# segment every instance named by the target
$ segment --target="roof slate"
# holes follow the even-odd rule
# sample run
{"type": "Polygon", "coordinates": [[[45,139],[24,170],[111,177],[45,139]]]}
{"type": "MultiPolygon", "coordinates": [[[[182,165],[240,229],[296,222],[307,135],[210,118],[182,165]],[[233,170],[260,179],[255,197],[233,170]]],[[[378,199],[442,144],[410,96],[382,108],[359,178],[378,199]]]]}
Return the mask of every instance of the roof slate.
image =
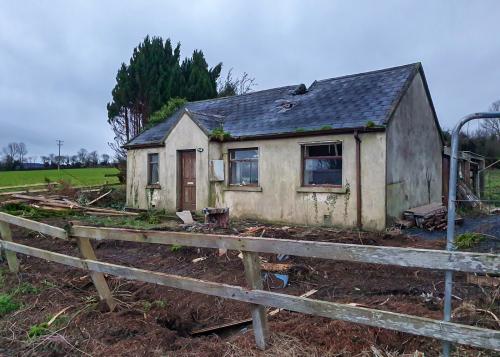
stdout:
{"type": "Polygon", "coordinates": [[[385,126],[399,100],[408,87],[415,74],[421,67],[420,62],[398,67],[334,78],[316,81],[310,86],[305,94],[295,95],[294,91],[297,85],[288,86],[253,92],[241,95],[188,103],[165,121],[143,132],[131,140],[125,147],[161,144],[185,111],[207,133],[220,126],[234,138],[240,138],[291,133],[300,130],[319,130],[327,126],[332,129],[347,129],[364,127],[369,120],[378,126],[385,126]]]}

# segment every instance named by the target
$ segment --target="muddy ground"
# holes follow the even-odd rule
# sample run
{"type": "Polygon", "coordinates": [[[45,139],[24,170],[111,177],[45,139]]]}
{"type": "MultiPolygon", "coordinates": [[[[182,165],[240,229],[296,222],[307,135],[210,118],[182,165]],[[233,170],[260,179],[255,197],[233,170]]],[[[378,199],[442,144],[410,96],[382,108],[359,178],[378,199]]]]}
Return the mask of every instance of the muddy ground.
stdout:
{"type": "MultiPolygon", "coordinates": [[[[441,346],[438,340],[291,312],[282,312],[270,318],[271,346],[267,352],[255,349],[251,325],[215,334],[196,337],[189,336],[192,330],[250,317],[249,307],[243,303],[108,276],[108,281],[119,304],[116,312],[108,312],[97,302],[97,295],[87,272],[21,255],[21,271],[17,276],[9,273],[5,262],[1,262],[0,293],[11,293],[22,306],[0,319],[0,355],[13,356],[234,356],[371,356],[374,348],[396,355],[421,351],[427,356],[438,356],[441,346]],[[64,309],[50,326],[43,325],[64,309]],[[41,333],[33,332],[34,326],[42,325],[41,333]]],[[[444,286],[444,273],[427,270],[290,257],[297,267],[291,271],[289,285],[281,289],[275,279],[268,281],[265,288],[297,296],[314,288],[319,290],[312,298],[345,303],[357,303],[367,307],[438,319],[442,317],[442,301],[444,286]]],[[[116,242],[102,242],[95,246],[98,259],[108,262],[236,285],[244,285],[243,266],[235,251],[219,257],[217,250],[189,248],[173,249],[169,246],[116,242]],[[206,260],[192,264],[193,259],[207,256],[206,260]]],[[[429,241],[397,234],[358,232],[330,228],[288,227],[273,225],[254,231],[256,236],[389,246],[406,246],[435,249],[443,249],[443,240],[429,241]]],[[[494,329],[500,329],[492,314],[500,317],[499,288],[480,287],[466,283],[465,274],[455,274],[454,321],[494,329]]],[[[78,256],[76,244],[45,237],[14,227],[13,236],[16,242],[57,252],[78,256]]],[[[231,230],[223,230],[216,233],[242,234],[257,222],[236,222],[231,230]]],[[[495,356],[494,352],[460,347],[457,356],[495,356]]],[[[172,221],[159,228],[166,230],[184,230],[178,222],[172,221]]],[[[66,220],[50,218],[44,222],[60,226],[67,224],[66,220]]],[[[262,255],[272,262],[276,256],[262,255]]],[[[204,229],[196,226],[193,231],[204,229]]]]}

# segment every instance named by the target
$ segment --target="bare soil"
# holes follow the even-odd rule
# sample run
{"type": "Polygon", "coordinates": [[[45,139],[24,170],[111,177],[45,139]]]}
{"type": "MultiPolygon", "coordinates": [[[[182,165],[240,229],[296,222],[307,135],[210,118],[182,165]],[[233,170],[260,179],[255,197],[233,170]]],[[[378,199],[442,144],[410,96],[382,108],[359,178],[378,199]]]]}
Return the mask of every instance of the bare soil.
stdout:
{"type": "MultiPolygon", "coordinates": [[[[108,281],[119,304],[116,312],[107,312],[97,300],[97,295],[87,272],[34,258],[20,255],[21,272],[16,276],[7,272],[6,262],[0,263],[3,273],[3,285],[0,279],[0,293],[10,292],[29,283],[38,290],[15,294],[22,307],[0,319],[0,356],[77,356],[81,355],[106,356],[372,356],[371,347],[400,354],[421,351],[427,356],[439,356],[441,341],[372,327],[290,312],[281,312],[270,319],[271,347],[264,353],[255,348],[251,326],[199,337],[190,337],[191,330],[251,317],[248,304],[144,283],[124,280],[109,276],[108,281]],[[35,325],[46,322],[63,309],[67,308],[41,336],[29,338],[28,331],[35,325]]],[[[299,295],[311,289],[319,289],[313,298],[322,300],[358,304],[372,308],[438,319],[442,318],[442,301],[444,286],[444,273],[428,270],[303,258],[289,257],[298,268],[291,270],[289,286],[276,289],[277,281],[270,281],[265,288],[289,294],[299,295]]],[[[102,242],[95,246],[98,259],[108,262],[235,285],[245,285],[242,262],[234,251],[220,257],[214,249],[183,248],[173,252],[170,246],[119,242],[102,242]],[[199,263],[192,263],[193,258],[209,257],[199,263]]],[[[442,250],[445,244],[441,241],[420,240],[397,234],[349,231],[332,228],[266,226],[256,232],[258,236],[388,246],[407,246],[442,250]]],[[[500,316],[500,307],[495,298],[500,291],[466,283],[465,274],[455,274],[454,321],[494,329],[500,328],[490,313],[475,311],[474,306],[500,316]]],[[[17,242],[78,257],[76,244],[53,239],[15,227],[12,235],[17,242]]],[[[242,234],[257,222],[236,222],[230,230],[220,230],[216,233],[242,234]]],[[[495,356],[494,352],[460,347],[459,356],[495,356]]],[[[160,228],[171,230],[186,229],[173,220],[160,228]]],[[[68,223],[59,217],[43,220],[58,227],[68,223]]],[[[270,261],[276,261],[276,256],[262,255],[270,261]]]]}

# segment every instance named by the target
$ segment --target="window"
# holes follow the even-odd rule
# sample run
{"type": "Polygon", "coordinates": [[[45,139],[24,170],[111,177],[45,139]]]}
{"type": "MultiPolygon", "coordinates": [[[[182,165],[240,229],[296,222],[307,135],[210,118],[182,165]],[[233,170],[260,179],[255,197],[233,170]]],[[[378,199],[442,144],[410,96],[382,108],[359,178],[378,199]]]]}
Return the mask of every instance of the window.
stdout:
{"type": "Polygon", "coordinates": [[[151,185],[155,184],[159,184],[159,157],[158,153],[151,153],[153,154],[148,154],[148,184],[151,185]]]}
{"type": "Polygon", "coordinates": [[[230,185],[254,186],[258,186],[258,161],[259,157],[257,148],[252,148],[248,149],[241,149],[229,150],[229,170],[230,174],[229,181],[230,185]]]}
{"type": "Polygon", "coordinates": [[[330,143],[332,144],[308,145],[303,146],[303,186],[342,186],[342,143],[330,143]]]}

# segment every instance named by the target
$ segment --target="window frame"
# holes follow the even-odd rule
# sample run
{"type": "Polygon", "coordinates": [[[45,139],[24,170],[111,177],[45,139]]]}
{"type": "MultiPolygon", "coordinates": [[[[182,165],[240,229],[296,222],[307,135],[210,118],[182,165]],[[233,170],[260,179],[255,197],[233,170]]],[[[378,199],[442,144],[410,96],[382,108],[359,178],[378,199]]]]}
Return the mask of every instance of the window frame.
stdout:
{"type": "Polygon", "coordinates": [[[228,186],[233,187],[260,187],[260,175],[259,171],[260,152],[258,147],[248,147],[250,148],[244,147],[246,148],[236,148],[228,149],[228,186]],[[257,162],[257,183],[250,183],[243,185],[240,183],[232,183],[233,179],[232,174],[232,168],[233,162],[250,162],[248,161],[257,162]],[[257,159],[231,159],[231,153],[237,151],[251,151],[257,151],[257,159]]]}
{"type": "Polygon", "coordinates": [[[147,185],[149,186],[154,185],[158,185],[160,184],[160,180],[159,167],[160,157],[158,152],[153,152],[155,153],[148,153],[147,160],[147,174],[148,172],[147,181],[147,185]],[[154,154],[157,158],[157,162],[155,163],[157,167],[157,174],[158,178],[157,182],[152,182],[152,166],[153,164],[151,159],[154,154]]]}
{"type": "Polygon", "coordinates": [[[325,142],[305,143],[301,144],[301,187],[317,187],[338,188],[342,188],[344,185],[344,174],[343,157],[344,149],[342,141],[334,141],[332,142],[325,142]],[[305,174],[306,160],[308,159],[340,159],[342,164],[341,175],[341,184],[305,184],[305,174]],[[315,146],[324,146],[327,145],[341,145],[342,155],[326,156],[306,156],[307,150],[305,148],[315,146]]]}

